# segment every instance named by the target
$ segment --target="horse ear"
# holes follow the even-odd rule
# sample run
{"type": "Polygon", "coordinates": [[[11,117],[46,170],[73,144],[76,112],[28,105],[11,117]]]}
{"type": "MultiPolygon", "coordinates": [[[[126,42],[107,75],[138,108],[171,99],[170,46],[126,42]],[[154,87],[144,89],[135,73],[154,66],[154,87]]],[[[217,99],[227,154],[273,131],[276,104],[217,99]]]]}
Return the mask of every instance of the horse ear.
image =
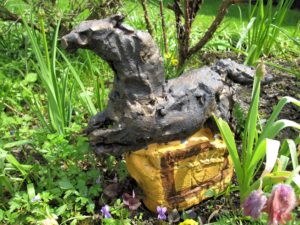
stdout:
{"type": "Polygon", "coordinates": [[[114,15],[109,18],[115,28],[118,28],[124,31],[125,32],[129,33],[133,33],[134,31],[135,30],[131,27],[125,24],[123,24],[123,22],[125,18],[125,16],[121,14],[118,14],[114,15]]]}
{"type": "Polygon", "coordinates": [[[118,26],[119,25],[124,21],[125,17],[125,16],[121,14],[118,14],[114,15],[109,18],[111,22],[112,22],[114,26],[118,26]]]}

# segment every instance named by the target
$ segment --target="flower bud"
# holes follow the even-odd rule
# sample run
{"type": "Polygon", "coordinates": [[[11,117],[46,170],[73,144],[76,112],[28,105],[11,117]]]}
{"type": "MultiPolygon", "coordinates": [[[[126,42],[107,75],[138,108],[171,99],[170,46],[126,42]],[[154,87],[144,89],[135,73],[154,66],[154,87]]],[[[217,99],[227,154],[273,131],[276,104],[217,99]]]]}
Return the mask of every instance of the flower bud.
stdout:
{"type": "Polygon", "coordinates": [[[250,216],[255,219],[257,219],[260,217],[261,213],[265,206],[267,201],[267,198],[261,190],[256,190],[251,193],[245,201],[242,206],[244,210],[244,215],[246,216],[250,216]]]}
{"type": "Polygon", "coordinates": [[[264,62],[261,60],[258,65],[256,69],[256,77],[261,80],[265,76],[266,72],[266,70],[264,62]]]}
{"type": "Polygon", "coordinates": [[[296,198],[295,193],[293,189],[290,185],[284,184],[279,184],[275,186],[274,187],[272,191],[271,196],[268,200],[266,209],[264,211],[268,213],[269,217],[268,224],[278,225],[279,224],[285,224],[287,220],[288,221],[291,220],[291,212],[294,208],[296,205],[296,198]]]}

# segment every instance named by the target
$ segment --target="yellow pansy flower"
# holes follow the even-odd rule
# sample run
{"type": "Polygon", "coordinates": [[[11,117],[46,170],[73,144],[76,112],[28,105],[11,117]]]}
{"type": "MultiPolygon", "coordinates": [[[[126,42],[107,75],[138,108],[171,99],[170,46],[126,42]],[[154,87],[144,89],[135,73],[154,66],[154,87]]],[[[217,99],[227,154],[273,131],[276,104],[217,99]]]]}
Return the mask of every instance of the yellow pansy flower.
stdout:
{"type": "Polygon", "coordinates": [[[171,54],[167,53],[165,53],[164,56],[165,59],[170,59],[171,58],[171,54]]]}
{"type": "Polygon", "coordinates": [[[195,221],[191,219],[187,219],[185,220],[178,225],[198,225],[198,222],[195,221]]]}
{"type": "Polygon", "coordinates": [[[172,58],[171,61],[171,63],[173,66],[177,66],[178,64],[178,60],[174,58],[172,58]]]}

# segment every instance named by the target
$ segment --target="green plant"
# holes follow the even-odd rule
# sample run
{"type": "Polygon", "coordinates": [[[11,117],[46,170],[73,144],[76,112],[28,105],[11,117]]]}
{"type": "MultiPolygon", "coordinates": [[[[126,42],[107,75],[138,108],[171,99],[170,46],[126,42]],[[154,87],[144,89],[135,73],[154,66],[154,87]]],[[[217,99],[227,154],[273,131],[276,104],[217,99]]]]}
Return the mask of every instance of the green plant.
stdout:
{"type": "Polygon", "coordinates": [[[130,225],[131,220],[129,218],[129,214],[130,216],[128,209],[124,208],[124,204],[122,203],[121,199],[117,199],[114,204],[112,208],[111,206],[111,213],[113,218],[106,218],[102,219],[102,224],[105,225],[130,225]]]}
{"type": "Polygon", "coordinates": [[[73,107],[72,104],[73,89],[74,89],[73,85],[69,88],[68,77],[68,73],[62,72],[59,78],[56,66],[57,58],[57,50],[58,50],[60,54],[67,64],[68,68],[82,90],[82,97],[84,100],[85,105],[91,115],[96,114],[96,110],[89,97],[86,93],[83,85],[78,74],[77,73],[74,68],[63,53],[57,49],[57,42],[60,22],[58,22],[52,42],[52,48],[51,55],[49,54],[47,41],[44,26],[43,20],[40,19],[43,49],[45,57],[43,57],[43,53],[37,41],[38,37],[29,27],[25,20],[24,21],[25,27],[34,53],[38,64],[35,68],[41,80],[43,85],[46,90],[48,103],[48,120],[44,115],[42,108],[35,96],[34,99],[35,110],[42,124],[52,132],[58,132],[64,135],[66,127],[70,126],[73,107]]]}
{"type": "MultiPolygon", "coordinates": [[[[265,72],[262,64],[260,64],[257,70],[253,85],[252,98],[243,134],[242,142],[241,157],[239,156],[238,151],[233,134],[228,124],[224,120],[215,118],[217,124],[221,133],[222,137],[226,144],[233,162],[239,186],[241,204],[252,190],[256,189],[259,185],[259,181],[256,181],[255,176],[262,166],[262,162],[267,154],[267,160],[268,162],[268,153],[271,158],[274,153],[274,152],[278,151],[280,145],[278,141],[272,140],[281,130],[287,127],[292,127],[300,130],[300,125],[293,121],[282,119],[275,121],[285,104],[290,103],[300,106],[300,101],[297,100],[291,97],[285,97],[280,100],[264,127],[261,131],[257,128],[258,111],[260,91],[260,82],[265,72]]],[[[276,159],[272,158],[270,163],[266,162],[266,168],[262,175],[264,176],[266,173],[270,173],[275,164],[276,159]]],[[[277,176],[274,173],[274,178],[277,176]]]]}
{"type": "Polygon", "coordinates": [[[243,130],[244,130],[245,120],[245,114],[240,105],[241,104],[236,103],[233,108],[233,116],[236,122],[236,133],[239,135],[241,135],[243,130]]]}
{"type": "Polygon", "coordinates": [[[69,61],[67,57],[64,55],[62,51],[58,50],[62,57],[65,61],[67,64],[68,68],[73,76],[73,77],[79,86],[81,90],[80,97],[82,100],[83,104],[86,108],[87,109],[90,116],[96,115],[97,111],[92,101],[81,80],[79,74],[72,65],[69,61]]]}
{"type": "Polygon", "coordinates": [[[72,90],[68,91],[67,86],[67,81],[68,77],[65,73],[62,78],[62,83],[58,82],[56,67],[56,58],[57,48],[56,46],[59,27],[59,22],[54,35],[51,56],[48,51],[48,46],[44,29],[44,24],[41,18],[40,22],[42,29],[42,35],[43,49],[45,53],[45,57],[44,59],[43,54],[37,42],[38,38],[29,27],[26,22],[24,22],[26,30],[39,66],[35,68],[46,90],[48,99],[48,105],[49,125],[46,120],[43,116],[42,110],[35,98],[35,101],[37,112],[42,123],[44,125],[52,132],[56,131],[60,133],[64,133],[64,128],[69,125],[71,117],[72,109],[71,100],[72,94],[72,90]]]}
{"type": "Polygon", "coordinates": [[[282,27],[281,26],[294,0],[279,0],[277,6],[275,10],[273,10],[273,0],[268,0],[266,7],[263,0],[258,0],[253,7],[251,1],[249,1],[249,21],[237,45],[237,49],[242,49],[242,46],[245,42],[247,55],[245,62],[248,65],[255,65],[260,57],[263,55],[269,56],[278,35],[279,31],[278,27],[282,27]]]}
{"type": "Polygon", "coordinates": [[[221,225],[228,224],[241,225],[245,224],[250,225],[262,225],[267,223],[265,222],[267,222],[265,218],[261,219],[261,221],[257,221],[253,222],[249,221],[248,219],[241,215],[237,213],[234,213],[229,211],[225,211],[225,212],[219,215],[218,216],[218,220],[215,222],[209,223],[206,225],[221,225]]]}
{"type": "Polygon", "coordinates": [[[92,79],[94,80],[96,74],[96,82],[94,82],[94,90],[96,99],[97,107],[99,111],[103,111],[106,106],[106,101],[108,94],[108,90],[105,86],[105,79],[112,79],[113,75],[109,76],[112,72],[110,68],[104,60],[98,63],[99,65],[98,67],[94,66],[94,62],[92,62],[92,58],[93,56],[89,51],[85,51],[87,72],[92,79]]]}
{"type": "Polygon", "coordinates": [[[73,23],[86,19],[88,20],[101,18],[102,17],[106,17],[109,15],[117,13],[122,3],[120,0],[111,1],[109,0],[85,0],[87,1],[78,0],[66,1],[68,0],[50,1],[45,1],[41,0],[29,1],[9,0],[11,1],[2,1],[0,4],[0,20],[17,23],[24,23],[20,18],[29,12],[30,16],[33,20],[29,23],[33,28],[39,31],[42,29],[39,25],[37,21],[39,16],[43,16],[47,27],[55,28],[57,19],[64,15],[64,17],[61,25],[62,29],[59,31],[62,33],[66,32],[71,28],[73,23]]]}
{"type": "MultiPolygon", "coordinates": [[[[16,191],[20,190],[21,187],[26,180],[29,183],[31,183],[29,176],[30,171],[33,167],[30,165],[21,164],[13,155],[1,148],[0,149],[0,171],[2,171],[0,175],[0,184],[1,188],[3,191],[1,195],[3,198],[2,194],[5,194],[7,190],[12,196],[16,191]]],[[[20,145],[25,143],[29,141],[26,140],[21,142],[13,143],[15,145],[20,145]]],[[[10,147],[7,145],[3,147],[5,148],[10,147]]]]}
{"type": "MultiPolygon", "coordinates": [[[[178,63],[177,67],[181,73],[184,68],[185,64],[188,59],[190,59],[193,55],[201,50],[213,36],[216,31],[222,22],[227,12],[229,7],[234,3],[240,3],[241,1],[222,0],[220,3],[220,6],[217,12],[214,20],[206,31],[201,39],[196,42],[192,47],[191,44],[191,33],[193,22],[195,21],[197,14],[203,3],[203,0],[196,0],[192,1],[188,0],[183,1],[181,0],[174,0],[172,5],[171,3],[169,7],[174,12],[175,20],[176,33],[178,53],[178,63]]],[[[146,5],[146,1],[141,1],[143,6],[146,24],[147,24],[148,32],[152,35],[153,31],[152,30],[147,8],[146,5]]],[[[164,25],[164,23],[161,24],[164,25]]]]}
{"type": "MultiPolygon", "coordinates": [[[[10,10],[0,14],[0,47],[0,196],[0,224],[42,224],[42,222],[56,221],[60,224],[146,224],[150,214],[145,210],[145,216],[139,211],[132,212],[125,208],[121,200],[115,201],[102,194],[102,186],[116,180],[126,187],[128,183],[126,178],[127,174],[124,161],[111,157],[105,161],[95,157],[89,148],[87,139],[81,133],[87,122],[87,114],[94,114],[85,97],[91,97],[99,112],[105,107],[110,85],[113,78],[113,71],[87,51],[78,51],[76,56],[65,57],[64,51],[60,51],[57,42],[55,60],[53,60],[53,47],[58,18],[62,19],[58,36],[64,33],[70,27],[87,18],[92,11],[99,13],[111,11],[115,12],[115,8],[97,8],[103,3],[118,4],[119,0],[87,1],[78,0],[42,1],[38,0],[34,1],[8,0],[0,3],[0,12],[2,6],[10,10]],[[72,109],[71,122],[63,128],[63,135],[51,128],[47,130],[40,126],[38,114],[43,118],[39,119],[48,123],[44,127],[50,127],[47,89],[41,77],[41,71],[36,52],[24,25],[21,20],[16,20],[15,15],[23,15],[27,22],[39,52],[51,80],[51,70],[46,63],[49,57],[51,65],[54,61],[58,89],[63,90],[64,80],[67,88],[65,103],[71,103],[72,109]],[[102,220],[99,210],[104,202],[111,205],[112,219],[102,220]],[[41,29],[41,20],[43,18],[44,34],[41,29]],[[45,41],[49,50],[45,51],[45,41]],[[12,19],[6,21],[3,17],[12,19]]],[[[284,141],[278,153],[279,157],[272,171],[264,177],[264,191],[268,191],[274,180],[299,183],[297,155],[295,148],[299,143],[299,139],[284,141]]],[[[277,28],[280,32],[280,38],[275,41],[278,46],[274,52],[277,60],[279,54],[293,60],[294,64],[284,65],[284,70],[292,72],[292,65],[296,65],[299,49],[299,23],[296,30],[294,25],[299,17],[295,12],[289,10],[288,17],[289,21],[277,28]]],[[[229,10],[223,24],[205,48],[209,56],[211,51],[223,51],[236,45],[243,19],[239,21],[234,4],[229,10]]],[[[169,10],[165,7],[165,24],[169,50],[169,54],[163,54],[167,78],[176,75],[176,58],[178,54],[173,11],[169,10]]],[[[201,14],[196,17],[192,28],[190,46],[194,46],[213,20],[221,0],[205,1],[200,10],[201,14]]],[[[125,21],[135,28],[145,30],[142,10],[137,1],[125,1],[122,10],[127,16],[125,21]]],[[[164,47],[158,1],[149,0],[149,14],[153,27],[156,41],[163,51],[164,47]]],[[[214,217],[215,224],[257,224],[266,223],[266,219],[256,222],[249,221],[249,218],[242,217],[240,212],[231,211],[223,217],[222,211],[217,210],[220,217],[214,217]]],[[[219,198],[211,191],[206,194],[216,197],[216,202],[210,204],[207,210],[214,210],[219,198]]],[[[192,67],[199,67],[198,57],[195,57],[186,64],[192,67]]],[[[240,122],[240,130],[243,130],[244,124],[241,112],[237,112],[237,118],[240,122]]],[[[253,180],[252,188],[259,186],[260,180],[253,180]]],[[[247,4],[239,5],[242,12],[247,10],[247,4]]],[[[244,52],[245,41],[239,53],[244,52]]],[[[175,1],[167,0],[165,6],[175,1]]],[[[227,193],[238,189],[232,187],[227,193]]],[[[155,220],[155,214],[148,222],[155,220]]],[[[289,224],[297,224],[296,220],[289,224]]]]}
{"type": "Polygon", "coordinates": [[[95,202],[102,190],[101,184],[96,180],[102,177],[101,173],[96,167],[96,162],[93,154],[91,154],[86,138],[80,137],[75,137],[71,144],[63,135],[55,134],[36,133],[30,142],[27,140],[15,142],[9,142],[0,147],[8,151],[0,150],[0,165],[5,166],[1,175],[0,184],[3,189],[1,196],[4,200],[0,205],[0,211],[3,210],[3,220],[10,224],[35,224],[49,217],[60,217],[57,219],[63,223],[71,222],[73,225],[80,220],[91,219],[93,216],[86,216],[83,212],[91,214],[95,214],[95,202]],[[27,164],[20,164],[13,155],[8,153],[11,149],[23,146],[30,143],[34,148],[34,152],[23,157],[27,164]],[[37,158],[31,158],[33,154],[37,158]],[[2,163],[4,158],[4,165],[2,163]]]}

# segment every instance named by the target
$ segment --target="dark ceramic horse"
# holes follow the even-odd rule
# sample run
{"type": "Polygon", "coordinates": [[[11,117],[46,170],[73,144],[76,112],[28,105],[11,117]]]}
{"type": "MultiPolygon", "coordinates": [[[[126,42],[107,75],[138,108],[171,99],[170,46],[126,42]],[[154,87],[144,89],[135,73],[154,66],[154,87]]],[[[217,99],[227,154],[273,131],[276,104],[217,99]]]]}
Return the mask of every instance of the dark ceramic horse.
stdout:
{"type": "Polygon", "coordinates": [[[84,21],[72,31],[61,39],[67,50],[74,51],[79,48],[89,49],[108,62],[115,73],[113,87],[109,95],[108,105],[106,109],[92,117],[87,128],[91,145],[97,153],[103,153],[120,154],[127,151],[136,150],[150,143],[159,142],[166,142],[178,139],[184,139],[204,126],[206,122],[214,113],[225,118],[229,118],[231,105],[230,98],[230,89],[225,81],[228,77],[238,82],[252,81],[254,69],[240,65],[228,60],[221,61],[212,67],[205,67],[183,73],[180,77],[166,81],[165,79],[163,61],[159,49],[148,32],[137,31],[123,24],[124,16],[116,15],[109,18],[100,20],[84,21]]]}

